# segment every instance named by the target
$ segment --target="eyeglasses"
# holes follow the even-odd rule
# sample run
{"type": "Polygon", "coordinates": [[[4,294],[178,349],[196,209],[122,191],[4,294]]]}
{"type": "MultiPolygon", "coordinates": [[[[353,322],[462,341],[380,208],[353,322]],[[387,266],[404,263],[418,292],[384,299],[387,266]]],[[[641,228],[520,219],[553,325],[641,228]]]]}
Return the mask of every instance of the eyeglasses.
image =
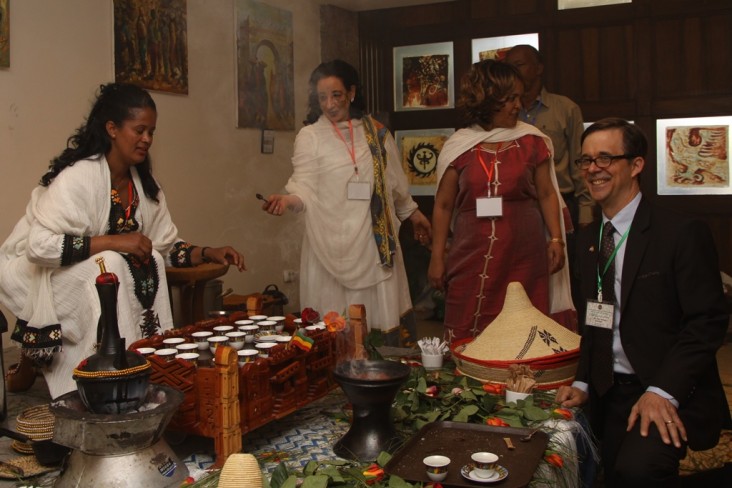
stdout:
{"type": "Polygon", "coordinates": [[[623,154],[621,155],[601,155],[595,158],[585,157],[575,160],[575,163],[580,169],[584,170],[588,169],[593,162],[599,168],[606,168],[616,160],[623,159],[628,159],[634,156],[627,154],[623,154]]]}

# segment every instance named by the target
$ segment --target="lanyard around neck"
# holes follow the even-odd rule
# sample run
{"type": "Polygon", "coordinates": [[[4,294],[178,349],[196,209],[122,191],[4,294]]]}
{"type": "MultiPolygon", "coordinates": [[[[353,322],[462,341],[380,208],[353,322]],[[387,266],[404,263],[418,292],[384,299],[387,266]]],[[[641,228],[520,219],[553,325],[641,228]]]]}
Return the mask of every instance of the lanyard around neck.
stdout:
{"type": "MultiPolygon", "coordinates": [[[[630,226],[623,235],[606,262],[601,274],[600,271],[600,265],[598,260],[597,271],[597,279],[598,301],[602,301],[602,278],[607,272],[611,263],[614,261],[618,251],[628,236],[630,230],[630,226]]],[[[602,239],[604,228],[604,221],[603,221],[600,228],[598,247],[598,250],[602,249],[602,239]]]]}
{"type": "Polygon", "coordinates": [[[487,166],[483,158],[483,151],[478,146],[476,149],[479,162],[483,168],[487,178],[488,193],[490,197],[491,190],[490,192],[490,185],[493,179],[493,175],[497,159],[497,152],[495,158],[490,165],[490,170],[487,166]]]}
{"type": "Polygon", "coordinates": [[[335,123],[331,121],[333,127],[338,137],[342,140],[348,151],[352,161],[354,168],[355,174],[358,175],[358,168],[356,163],[355,150],[354,135],[352,121],[351,119],[348,120],[350,139],[351,144],[349,148],[348,143],[337,127],[335,123]]]}

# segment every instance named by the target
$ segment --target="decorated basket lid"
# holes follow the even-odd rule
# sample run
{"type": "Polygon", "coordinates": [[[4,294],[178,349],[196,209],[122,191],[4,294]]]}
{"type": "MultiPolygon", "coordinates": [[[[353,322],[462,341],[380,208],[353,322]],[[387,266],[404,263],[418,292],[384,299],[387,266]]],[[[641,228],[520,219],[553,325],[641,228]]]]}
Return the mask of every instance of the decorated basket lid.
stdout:
{"type": "Polygon", "coordinates": [[[517,282],[513,282],[508,285],[503,309],[478,337],[456,341],[452,346],[452,351],[459,369],[462,373],[483,381],[505,383],[508,367],[512,364],[528,364],[534,372],[539,388],[551,388],[571,382],[574,376],[579,355],[580,336],[561,325],[534,307],[521,284],[517,282]]]}

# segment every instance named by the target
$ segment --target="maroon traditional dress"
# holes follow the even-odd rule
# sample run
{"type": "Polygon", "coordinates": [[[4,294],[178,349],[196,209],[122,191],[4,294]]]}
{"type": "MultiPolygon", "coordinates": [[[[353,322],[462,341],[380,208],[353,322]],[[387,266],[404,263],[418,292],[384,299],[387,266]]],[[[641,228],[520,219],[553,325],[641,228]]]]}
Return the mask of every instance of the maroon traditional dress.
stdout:
{"type": "Polygon", "coordinates": [[[458,190],[454,211],[453,239],[449,249],[446,266],[446,299],[445,324],[454,339],[476,336],[497,316],[503,306],[507,285],[515,280],[521,283],[535,307],[548,316],[550,307],[547,241],[534,178],[536,166],[550,162],[550,153],[545,142],[537,136],[525,135],[516,140],[499,143],[495,151],[479,145],[464,153],[450,164],[458,171],[458,190]],[[476,198],[486,196],[489,176],[493,195],[501,195],[503,202],[503,213],[501,217],[476,217],[476,198]]]}

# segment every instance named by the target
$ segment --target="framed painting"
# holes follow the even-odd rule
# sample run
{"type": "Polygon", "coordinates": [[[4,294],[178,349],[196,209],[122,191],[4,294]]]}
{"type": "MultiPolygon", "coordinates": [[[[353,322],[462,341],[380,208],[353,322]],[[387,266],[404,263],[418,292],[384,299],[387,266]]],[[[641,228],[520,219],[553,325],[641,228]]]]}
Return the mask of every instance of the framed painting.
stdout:
{"type": "Polygon", "coordinates": [[[732,186],[730,182],[730,126],[732,126],[732,116],[689,118],[677,119],[657,119],[657,183],[659,195],[711,194],[732,194],[732,186]]]}
{"type": "Polygon", "coordinates": [[[453,42],[448,42],[440,43],[395,47],[393,51],[394,69],[394,103],[396,111],[432,109],[445,109],[454,107],[453,42]]]}
{"type": "Polygon", "coordinates": [[[291,12],[252,0],[236,0],[237,64],[237,126],[241,128],[254,128],[276,130],[293,130],[295,126],[294,117],[293,17],[291,12]]]}
{"type": "Polygon", "coordinates": [[[437,184],[436,175],[437,161],[445,141],[454,133],[454,129],[444,129],[410,130],[395,131],[395,137],[401,160],[402,168],[408,179],[411,195],[420,195],[435,196],[437,184]]]}
{"type": "Polygon", "coordinates": [[[0,0],[0,68],[7,68],[10,66],[9,37],[9,0],[0,0]]]}
{"type": "Polygon", "coordinates": [[[633,0],[557,0],[557,9],[562,10],[578,8],[593,7],[601,6],[618,4],[631,3],[633,0]]]}
{"type": "Polygon", "coordinates": [[[114,43],[115,81],[132,83],[147,89],[182,94],[188,94],[187,10],[187,0],[114,0],[114,43]]]}
{"type": "Polygon", "coordinates": [[[503,60],[508,50],[517,45],[521,45],[525,44],[530,45],[539,50],[539,37],[538,33],[530,33],[526,34],[504,36],[476,39],[471,40],[472,56],[472,63],[474,63],[488,59],[492,59],[503,60]]]}

